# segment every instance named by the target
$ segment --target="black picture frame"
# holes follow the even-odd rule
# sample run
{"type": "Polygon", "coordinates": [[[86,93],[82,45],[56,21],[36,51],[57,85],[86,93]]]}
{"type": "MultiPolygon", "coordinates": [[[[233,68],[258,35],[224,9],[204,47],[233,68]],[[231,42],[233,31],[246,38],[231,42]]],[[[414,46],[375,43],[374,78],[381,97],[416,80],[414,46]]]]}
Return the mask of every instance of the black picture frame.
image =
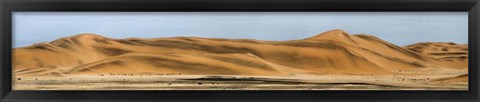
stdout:
{"type": "Polygon", "coordinates": [[[419,101],[438,102],[442,101],[455,102],[478,102],[480,97],[479,88],[478,74],[480,74],[478,63],[479,33],[480,35],[479,25],[480,9],[478,0],[4,0],[0,1],[1,15],[0,25],[1,37],[0,49],[2,49],[1,53],[0,64],[1,68],[0,73],[0,98],[2,102],[19,101],[89,101],[180,101],[288,101],[384,101],[419,101]],[[416,12],[430,11],[439,12],[453,12],[457,11],[468,12],[469,52],[469,91],[12,91],[11,55],[12,51],[12,11],[50,11],[54,12],[61,11],[71,11],[73,12],[84,11],[140,12],[148,12],[159,11],[166,12],[205,11],[216,12],[220,11],[225,12],[257,12],[261,11],[276,12],[280,11],[285,12],[355,12],[367,11],[378,12],[399,12],[403,11],[416,12]]]}

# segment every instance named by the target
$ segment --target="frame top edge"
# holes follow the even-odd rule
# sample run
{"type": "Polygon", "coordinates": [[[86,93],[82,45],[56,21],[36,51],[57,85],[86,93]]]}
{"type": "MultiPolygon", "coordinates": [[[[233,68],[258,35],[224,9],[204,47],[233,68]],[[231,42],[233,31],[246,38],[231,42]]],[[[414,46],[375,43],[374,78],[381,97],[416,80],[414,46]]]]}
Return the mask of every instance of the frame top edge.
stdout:
{"type": "Polygon", "coordinates": [[[476,3],[480,0],[2,0],[1,2],[20,2],[18,3],[25,2],[47,2],[45,3],[52,2],[70,2],[74,3],[91,2],[316,2],[323,3],[321,2],[330,3],[353,3],[351,2],[360,3],[377,3],[375,2],[382,3],[476,3]]]}

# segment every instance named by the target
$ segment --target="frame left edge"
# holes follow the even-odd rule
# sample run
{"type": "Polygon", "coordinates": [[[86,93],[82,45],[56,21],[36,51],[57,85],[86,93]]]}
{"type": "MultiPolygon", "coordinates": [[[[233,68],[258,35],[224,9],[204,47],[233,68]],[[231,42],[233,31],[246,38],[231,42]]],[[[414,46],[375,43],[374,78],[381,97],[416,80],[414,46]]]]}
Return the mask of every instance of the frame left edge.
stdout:
{"type": "MultiPolygon", "coordinates": [[[[4,19],[3,15],[4,11],[4,1],[0,1],[0,30],[2,33],[4,32],[3,27],[4,22],[3,18],[4,19]]],[[[4,96],[5,98],[6,92],[3,90],[5,90],[4,87],[5,87],[4,82],[4,80],[0,80],[0,100],[3,100],[4,96]]],[[[0,66],[2,66],[2,69],[0,71],[0,77],[2,77],[5,75],[3,74],[2,74],[4,69],[2,61],[5,59],[3,59],[3,55],[2,53],[0,60],[0,66]]],[[[3,49],[3,45],[2,47],[3,43],[1,41],[0,44],[0,49],[3,49]]],[[[3,34],[1,35],[3,38],[3,34]]]]}
{"type": "Polygon", "coordinates": [[[11,46],[8,45],[11,40],[11,34],[7,34],[12,30],[4,27],[8,27],[11,23],[8,19],[12,18],[7,15],[10,15],[10,10],[6,4],[8,2],[1,0],[0,3],[0,28],[1,36],[0,34],[1,39],[0,44],[0,49],[2,49],[1,54],[0,62],[0,66],[2,67],[0,70],[0,77],[2,78],[0,81],[0,100],[3,101],[4,101],[5,97],[11,92],[11,77],[9,72],[8,61],[12,61],[9,59],[5,59],[8,58],[9,58],[11,54],[9,53],[12,51],[7,48],[11,46]]]}

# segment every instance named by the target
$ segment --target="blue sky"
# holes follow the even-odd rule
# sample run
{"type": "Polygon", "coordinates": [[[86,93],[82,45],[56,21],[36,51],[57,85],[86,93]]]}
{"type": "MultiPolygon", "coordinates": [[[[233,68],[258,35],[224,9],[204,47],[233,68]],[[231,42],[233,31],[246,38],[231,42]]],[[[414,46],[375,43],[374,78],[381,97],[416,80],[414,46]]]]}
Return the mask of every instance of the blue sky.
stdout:
{"type": "Polygon", "coordinates": [[[126,38],[130,37],[149,38],[169,37],[178,36],[190,36],[216,38],[233,38],[238,39],[242,38],[279,41],[284,40],[303,39],[329,30],[338,29],[344,30],[351,34],[368,34],[373,35],[390,42],[401,46],[421,42],[431,41],[436,42],[454,42],[464,44],[468,43],[468,12],[13,12],[13,19],[14,47],[20,47],[42,42],[49,42],[62,37],[71,36],[82,33],[93,33],[107,37],[114,38],[126,38]]]}

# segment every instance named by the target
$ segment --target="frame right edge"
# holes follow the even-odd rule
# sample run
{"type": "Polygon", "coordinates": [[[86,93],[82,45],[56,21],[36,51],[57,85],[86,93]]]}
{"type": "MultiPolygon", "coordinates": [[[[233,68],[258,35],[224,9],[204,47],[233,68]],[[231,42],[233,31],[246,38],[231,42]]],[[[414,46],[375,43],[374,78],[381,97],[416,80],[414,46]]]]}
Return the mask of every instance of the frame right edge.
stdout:
{"type": "Polygon", "coordinates": [[[468,15],[469,24],[468,22],[469,32],[469,39],[472,41],[469,41],[469,52],[474,52],[472,53],[468,53],[473,57],[469,57],[469,63],[475,63],[473,64],[469,64],[469,73],[476,73],[474,74],[469,74],[469,93],[474,95],[475,96],[475,100],[478,101],[480,100],[480,97],[478,85],[480,85],[478,80],[479,78],[480,71],[478,68],[478,58],[480,58],[480,55],[478,54],[480,46],[479,42],[480,38],[479,36],[480,32],[479,28],[480,22],[479,18],[480,16],[480,2],[477,0],[477,3],[469,10],[468,15]],[[474,80],[476,81],[471,81],[474,80]]]}

